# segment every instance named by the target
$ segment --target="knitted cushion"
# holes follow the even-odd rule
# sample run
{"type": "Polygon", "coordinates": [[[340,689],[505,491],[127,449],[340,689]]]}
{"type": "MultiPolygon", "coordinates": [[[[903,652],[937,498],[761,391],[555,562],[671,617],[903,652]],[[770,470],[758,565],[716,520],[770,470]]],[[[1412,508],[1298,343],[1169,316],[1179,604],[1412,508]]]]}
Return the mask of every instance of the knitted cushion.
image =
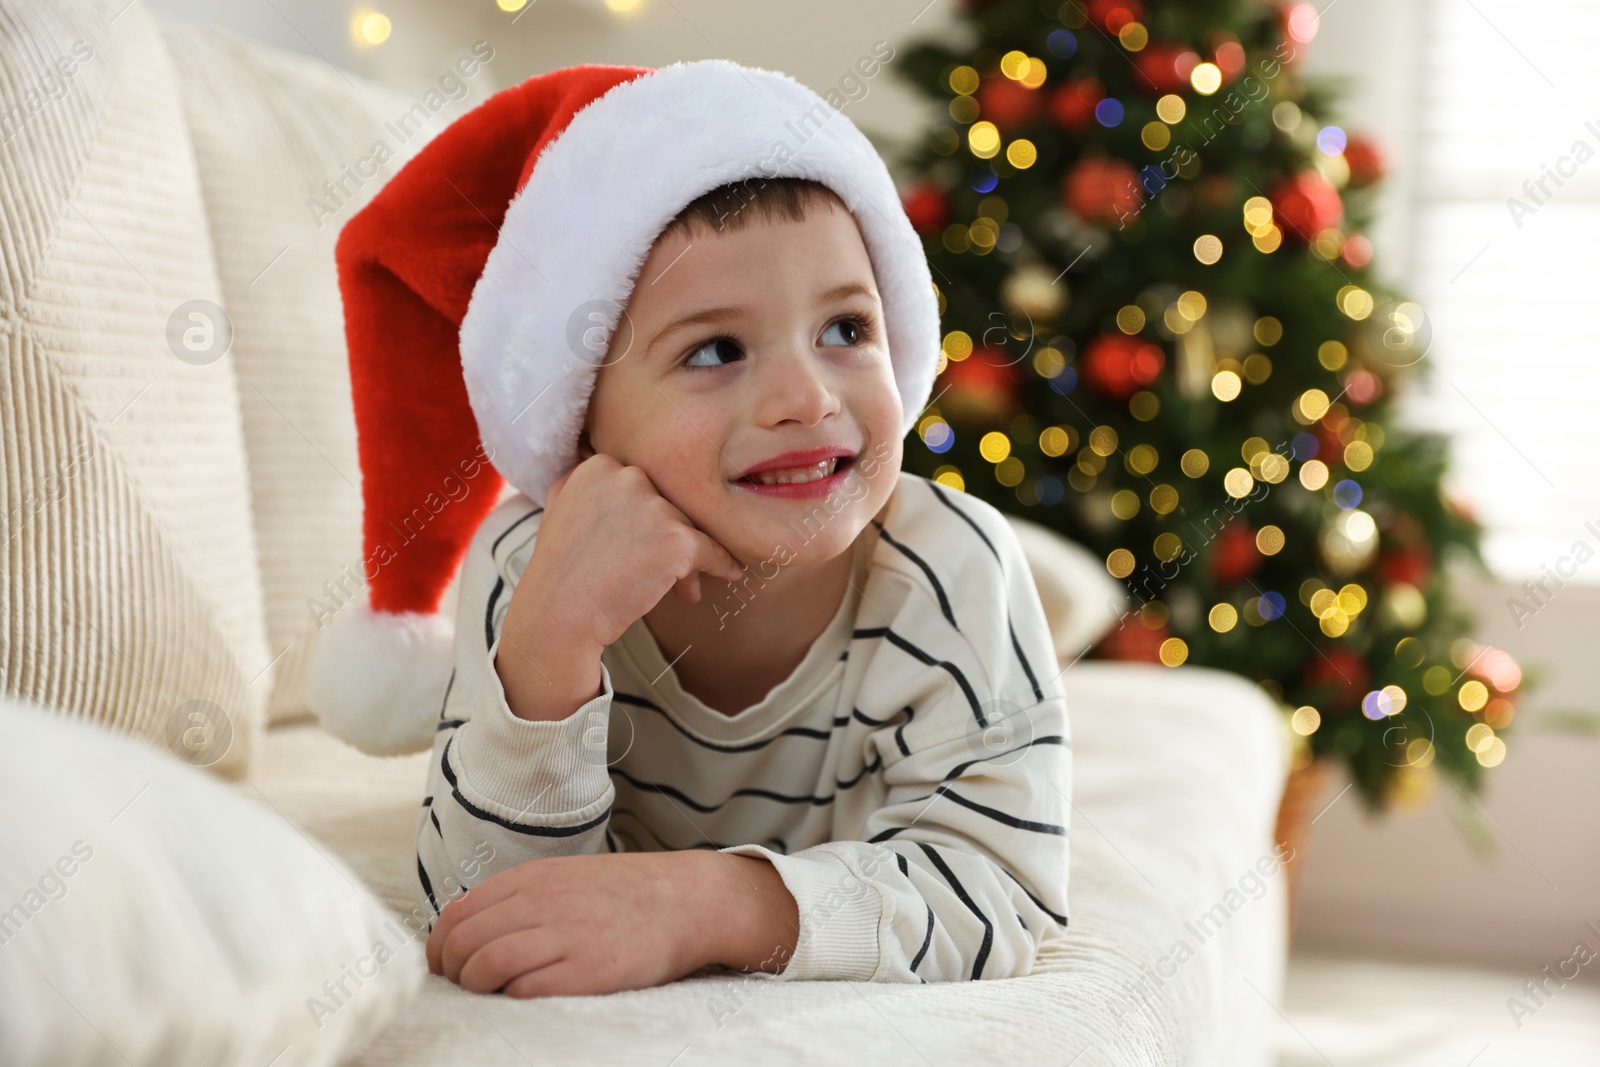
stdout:
{"type": "Polygon", "coordinates": [[[117,13],[83,0],[0,0],[0,101],[0,217],[0,484],[4,553],[0,568],[0,689],[189,751],[192,759],[229,775],[243,773],[263,721],[267,687],[257,680],[268,663],[234,366],[204,308],[221,300],[187,129],[170,62],[155,24],[138,3],[117,13]]]}

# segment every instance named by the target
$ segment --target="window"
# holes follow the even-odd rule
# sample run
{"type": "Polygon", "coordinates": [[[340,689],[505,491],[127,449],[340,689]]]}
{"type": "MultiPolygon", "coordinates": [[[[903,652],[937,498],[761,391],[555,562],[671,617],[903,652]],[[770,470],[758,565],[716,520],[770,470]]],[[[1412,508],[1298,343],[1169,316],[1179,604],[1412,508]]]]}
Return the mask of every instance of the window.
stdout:
{"type": "Polygon", "coordinates": [[[1407,407],[1407,420],[1454,436],[1452,489],[1488,527],[1485,556],[1498,576],[1519,583],[1549,565],[1585,583],[1600,583],[1600,476],[1593,433],[1600,410],[1600,64],[1593,53],[1600,42],[1600,5],[1590,0],[1434,0],[1423,41],[1414,268],[1411,292],[1428,312],[1433,330],[1432,370],[1407,407]],[[1578,564],[1572,550],[1582,540],[1597,558],[1578,564]]]}

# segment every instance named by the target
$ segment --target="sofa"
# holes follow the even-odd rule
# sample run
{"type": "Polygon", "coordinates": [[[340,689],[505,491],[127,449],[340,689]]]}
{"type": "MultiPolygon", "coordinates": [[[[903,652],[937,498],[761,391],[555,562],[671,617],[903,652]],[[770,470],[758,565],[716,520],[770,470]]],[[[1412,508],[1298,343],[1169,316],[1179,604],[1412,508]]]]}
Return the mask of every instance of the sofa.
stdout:
{"type": "MultiPolygon", "coordinates": [[[[1070,931],[1044,945],[1028,977],[907,987],[838,982],[756,983],[732,974],[699,973],[661,988],[597,997],[525,1001],[469,994],[426,972],[414,942],[328,1027],[305,980],[419,908],[413,840],[428,757],[370,758],[322,732],[307,710],[305,671],[321,618],[349,598],[360,554],[360,478],[332,250],[339,226],[424,140],[513,74],[481,58],[442,95],[373,84],[321,61],[155,17],[139,0],[0,0],[0,344],[0,486],[6,545],[0,571],[0,690],[40,751],[96,750],[95,759],[58,758],[46,780],[64,840],[88,799],[171,779],[169,799],[100,827],[104,862],[58,882],[70,886],[115,873],[117,893],[74,889],[41,911],[27,902],[58,846],[32,823],[38,800],[18,795],[28,753],[1,789],[8,845],[0,873],[0,909],[16,900],[29,925],[0,935],[0,1004],[31,1004],[0,1033],[5,1062],[260,1063],[290,1064],[801,1063],[1230,1064],[1269,1064],[1286,952],[1285,889],[1272,832],[1288,766],[1281,708],[1247,680],[1210,669],[1099,661],[1083,654],[1113,627],[1139,625],[1097,559],[1049,529],[1014,519],[1053,629],[1074,733],[1070,931]],[[160,950],[108,945],[133,920],[108,920],[112,906],[156,924],[175,894],[194,895],[183,913],[215,930],[237,930],[161,962],[160,950]],[[197,840],[261,840],[157,895],[161,872],[183,868],[181,829],[190,818],[210,820],[197,840]],[[237,888],[276,878],[291,888],[265,901],[237,888]],[[231,997],[200,998],[226,969],[231,997]]],[[[140,944],[173,943],[155,926],[140,944]]]]}

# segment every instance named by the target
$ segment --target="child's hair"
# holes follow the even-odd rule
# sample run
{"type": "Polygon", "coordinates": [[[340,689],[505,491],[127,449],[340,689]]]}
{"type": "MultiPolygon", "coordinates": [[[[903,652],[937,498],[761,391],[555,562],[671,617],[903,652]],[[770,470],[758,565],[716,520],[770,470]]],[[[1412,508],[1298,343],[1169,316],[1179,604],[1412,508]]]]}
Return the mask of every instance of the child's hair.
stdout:
{"type": "Polygon", "coordinates": [[[842,200],[831,188],[820,182],[804,178],[783,177],[767,179],[754,178],[737,181],[714,188],[688,204],[663,230],[661,236],[675,233],[688,239],[696,232],[712,234],[731,229],[741,229],[753,221],[804,221],[808,210],[832,205],[847,210],[842,200]]]}

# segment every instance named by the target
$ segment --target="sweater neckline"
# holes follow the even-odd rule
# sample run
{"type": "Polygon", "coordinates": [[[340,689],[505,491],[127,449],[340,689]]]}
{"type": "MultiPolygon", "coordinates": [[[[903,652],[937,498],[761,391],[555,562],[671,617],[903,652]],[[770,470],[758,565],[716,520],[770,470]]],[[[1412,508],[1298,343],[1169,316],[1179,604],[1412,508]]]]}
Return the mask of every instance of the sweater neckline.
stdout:
{"type": "Polygon", "coordinates": [[[683,688],[642,617],[634,622],[607,651],[618,655],[647,688],[640,696],[653,702],[684,728],[708,741],[727,742],[758,740],[780,728],[786,720],[803,711],[846,665],[842,654],[848,649],[878,535],[878,529],[869,523],[852,543],[851,579],[832,618],[791,673],[775,685],[760,701],[731,716],[710,707],[683,688]]]}

